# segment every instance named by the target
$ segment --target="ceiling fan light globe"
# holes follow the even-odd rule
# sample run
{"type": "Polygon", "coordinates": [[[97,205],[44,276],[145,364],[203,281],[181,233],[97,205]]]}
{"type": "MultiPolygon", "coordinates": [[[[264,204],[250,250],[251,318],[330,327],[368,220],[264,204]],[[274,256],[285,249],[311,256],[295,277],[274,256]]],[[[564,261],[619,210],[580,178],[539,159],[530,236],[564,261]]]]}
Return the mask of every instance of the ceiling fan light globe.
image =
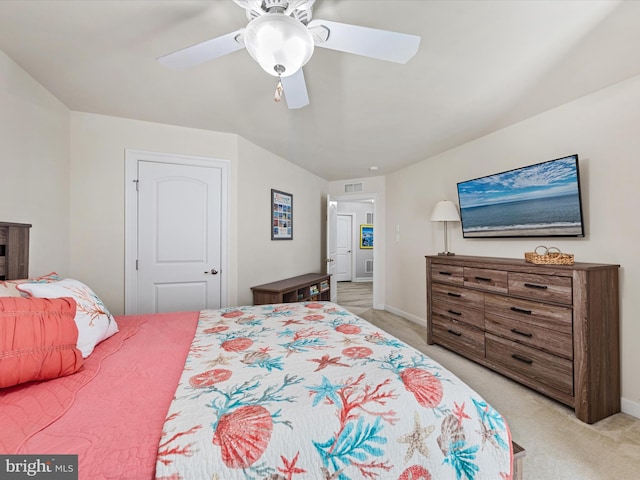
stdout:
{"type": "Polygon", "coordinates": [[[268,73],[274,76],[280,76],[284,77],[292,75],[305,65],[312,56],[314,48],[313,38],[307,27],[299,21],[287,15],[278,13],[272,13],[259,16],[251,21],[245,29],[244,36],[245,47],[253,59],[268,73]],[[279,65],[285,68],[283,73],[278,73],[281,68],[275,69],[279,65]]]}

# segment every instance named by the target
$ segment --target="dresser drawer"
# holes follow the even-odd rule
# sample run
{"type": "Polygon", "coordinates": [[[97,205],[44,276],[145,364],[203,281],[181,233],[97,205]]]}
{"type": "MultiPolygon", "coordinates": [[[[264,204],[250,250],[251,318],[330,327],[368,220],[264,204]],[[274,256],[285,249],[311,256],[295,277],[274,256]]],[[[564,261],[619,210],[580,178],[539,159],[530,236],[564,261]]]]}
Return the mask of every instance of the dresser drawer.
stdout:
{"type": "Polygon", "coordinates": [[[572,309],[568,307],[564,307],[508,297],[499,295],[487,294],[485,297],[485,313],[488,315],[495,315],[512,319],[563,334],[572,335],[572,309]]]}
{"type": "Polygon", "coordinates": [[[508,272],[505,271],[470,267],[464,267],[464,285],[482,289],[482,290],[506,294],[508,291],[508,272]]]}
{"type": "Polygon", "coordinates": [[[526,297],[542,301],[554,302],[568,305],[572,305],[572,278],[568,277],[563,277],[510,272],[508,275],[508,287],[510,295],[526,297]]]}
{"type": "Polygon", "coordinates": [[[434,339],[436,343],[467,357],[483,359],[485,354],[485,335],[483,331],[454,320],[437,316],[433,316],[432,331],[434,339]]]}
{"type": "Polygon", "coordinates": [[[523,345],[486,333],[485,338],[486,359],[496,363],[515,373],[525,376],[537,383],[542,384],[569,395],[573,395],[573,362],[569,360],[523,345]]]}
{"type": "Polygon", "coordinates": [[[444,299],[440,296],[434,296],[432,307],[432,315],[437,315],[472,325],[482,329],[484,329],[484,315],[483,311],[466,305],[456,304],[452,304],[448,299],[444,299]]]}
{"type": "Polygon", "coordinates": [[[464,283],[463,268],[462,266],[458,266],[442,264],[432,264],[431,269],[431,277],[434,282],[440,282],[450,284],[458,285],[462,286],[464,283]]]}
{"type": "Polygon", "coordinates": [[[432,292],[434,299],[440,302],[446,302],[452,305],[471,306],[481,311],[484,307],[484,293],[478,291],[445,284],[434,284],[432,286],[432,292]]]}
{"type": "Polygon", "coordinates": [[[497,315],[485,313],[485,327],[486,331],[505,338],[564,357],[570,360],[573,359],[573,336],[569,333],[565,333],[552,330],[530,323],[523,322],[513,318],[508,318],[497,315]]]}

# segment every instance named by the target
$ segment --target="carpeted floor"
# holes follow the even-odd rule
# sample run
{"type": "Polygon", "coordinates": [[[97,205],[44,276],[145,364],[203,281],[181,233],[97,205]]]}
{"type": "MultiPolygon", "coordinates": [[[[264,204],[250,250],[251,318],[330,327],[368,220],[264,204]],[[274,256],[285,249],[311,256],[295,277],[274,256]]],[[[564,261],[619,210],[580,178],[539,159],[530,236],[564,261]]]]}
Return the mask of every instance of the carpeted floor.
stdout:
{"type": "MultiPolygon", "coordinates": [[[[390,313],[361,306],[369,301],[364,290],[359,298],[352,291],[349,297],[345,296],[344,307],[390,333],[439,362],[473,388],[505,416],[510,426],[513,439],[526,449],[524,461],[524,480],[640,480],[640,419],[622,413],[612,416],[593,425],[586,424],[576,419],[572,410],[562,405],[439,346],[427,345],[424,327],[390,313]]],[[[338,285],[338,304],[341,297],[341,289],[348,285],[338,285]]],[[[364,285],[352,284],[353,289],[360,288],[364,289],[364,285]]]]}

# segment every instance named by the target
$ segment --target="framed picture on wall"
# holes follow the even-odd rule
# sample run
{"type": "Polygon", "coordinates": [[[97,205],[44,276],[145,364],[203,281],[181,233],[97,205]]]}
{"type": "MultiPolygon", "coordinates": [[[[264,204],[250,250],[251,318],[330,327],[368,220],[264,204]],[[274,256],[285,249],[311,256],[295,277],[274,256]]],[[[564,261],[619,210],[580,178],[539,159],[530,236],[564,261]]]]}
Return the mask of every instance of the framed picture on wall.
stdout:
{"type": "Polygon", "coordinates": [[[291,240],[293,237],[293,196],[294,195],[273,189],[271,189],[271,240],[291,240]]]}
{"type": "Polygon", "coordinates": [[[373,225],[366,224],[362,224],[360,227],[360,249],[373,249],[373,225]]]}

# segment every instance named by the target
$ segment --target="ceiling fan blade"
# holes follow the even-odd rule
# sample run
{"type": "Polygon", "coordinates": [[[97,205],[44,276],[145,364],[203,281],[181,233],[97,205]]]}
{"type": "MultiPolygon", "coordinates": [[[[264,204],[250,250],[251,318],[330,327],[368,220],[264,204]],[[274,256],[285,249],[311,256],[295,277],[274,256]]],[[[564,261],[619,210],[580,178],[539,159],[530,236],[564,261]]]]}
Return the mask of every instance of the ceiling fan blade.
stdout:
{"type": "Polygon", "coordinates": [[[309,99],[304,76],[303,70],[301,67],[296,73],[290,76],[281,78],[283,88],[286,102],[289,109],[299,109],[309,104],[309,99]]]}
{"type": "Polygon", "coordinates": [[[416,54],[421,40],[419,36],[412,35],[323,20],[313,20],[307,25],[313,34],[315,30],[324,28],[328,30],[328,38],[324,41],[318,39],[318,35],[314,35],[316,46],[398,63],[405,63],[416,54]]]}
{"type": "Polygon", "coordinates": [[[236,51],[244,48],[244,43],[238,42],[237,38],[243,33],[244,29],[239,30],[187,47],[166,55],[157,58],[157,61],[166,66],[178,70],[187,69],[208,61],[236,51]]]}

